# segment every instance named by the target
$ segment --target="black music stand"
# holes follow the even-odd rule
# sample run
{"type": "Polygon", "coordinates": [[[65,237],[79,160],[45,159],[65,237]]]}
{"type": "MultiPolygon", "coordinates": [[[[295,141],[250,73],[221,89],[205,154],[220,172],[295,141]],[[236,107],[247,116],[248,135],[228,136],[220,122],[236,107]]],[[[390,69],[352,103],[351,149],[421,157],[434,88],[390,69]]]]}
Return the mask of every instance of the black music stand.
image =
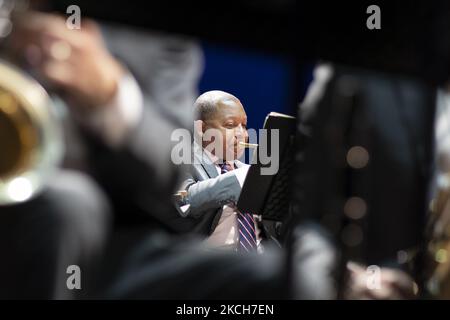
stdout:
{"type": "Polygon", "coordinates": [[[247,174],[237,206],[241,212],[250,212],[261,215],[264,220],[282,221],[288,212],[290,200],[290,177],[292,176],[293,152],[296,121],[294,117],[278,113],[270,112],[266,118],[263,128],[267,130],[267,144],[261,142],[253,155],[252,164],[247,174]],[[275,129],[279,131],[279,167],[276,173],[272,175],[268,175],[262,174],[262,169],[270,167],[270,164],[263,164],[258,156],[261,148],[266,148],[271,151],[271,131],[275,129]]]}

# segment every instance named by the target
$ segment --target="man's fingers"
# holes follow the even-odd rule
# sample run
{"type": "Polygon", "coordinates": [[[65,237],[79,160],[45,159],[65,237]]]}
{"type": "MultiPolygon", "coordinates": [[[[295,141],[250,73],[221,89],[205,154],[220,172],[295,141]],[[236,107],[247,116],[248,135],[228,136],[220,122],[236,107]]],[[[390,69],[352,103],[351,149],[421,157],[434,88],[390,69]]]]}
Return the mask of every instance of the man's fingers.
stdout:
{"type": "Polygon", "coordinates": [[[349,272],[349,296],[358,299],[407,299],[414,299],[414,282],[407,274],[398,270],[386,268],[382,268],[379,279],[379,285],[369,289],[367,282],[369,278],[365,267],[353,262],[347,262],[347,268],[349,272]]]}
{"type": "Polygon", "coordinates": [[[347,263],[347,267],[348,271],[355,273],[365,273],[366,269],[361,265],[357,263],[350,261],[347,263]]]}
{"type": "Polygon", "coordinates": [[[44,59],[44,55],[41,49],[38,45],[34,44],[29,44],[23,51],[23,55],[25,60],[28,65],[34,67],[38,67],[43,63],[44,59]]]}
{"type": "Polygon", "coordinates": [[[86,42],[82,33],[67,28],[65,24],[65,20],[61,17],[54,15],[38,13],[35,12],[22,15],[19,19],[15,19],[19,22],[15,23],[15,27],[11,35],[10,50],[17,57],[24,60],[29,66],[36,67],[48,60],[54,59],[57,60],[67,60],[73,51],[81,50],[86,42]]]}
{"type": "Polygon", "coordinates": [[[69,87],[73,85],[73,74],[74,74],[72,66],[65,62],[57,61],[49,61],[51,62],[46,62],[38,69],[40,73],[43,77],[54,85],[59,86],[65,87],[69,87]]]}
{"type": "Polygon", "coordinates": [[[48,60],[67,61],[72,56],[74,49],[69,42],[64,39],[48,34],[41,34],[41,49],[45,59],[48,60]]]}
{"type": "Polygon", "coordinates": [[[66,21],[63,17],[59,15],[46,13],[37,11],[28,11],[14,16],[14,25],[19,27],[23,29],[36,30],[50,27],[54,25],[66,21]]]}
{"type": "Polygon", "coordinates": [[[100,28],[96,22],[90,19],[86,18],[84,18],[81,23],[81,27],[83,30],[83,31],[87,32],[92,36],[96,37],[98,39],[102,39],[102,36],[100,28]]]}
{"type": "Polygon", "coordinates": [[[413,280],[405,273],[400,271],[394,270],[383,270],[382,275],[382,282],[385,282],[390,284],[400,289],[405,291],[409,291],[413,292],[414,284],[413,280]]]}
{"type": "MultiPolygon", "coordinates": [[[[40,39],[44,33],[48,39],[52,38],[56,40],[64,40],[68,42],[73,46],[78,48],[82,48],[86,40],[82,33],[75,29],[74,30],[67,28],[65,20],[62,16],[35,12],[30,12],[22,16],[15,21],[14,24],[16,32],[23,39],[25,36],[24,42],[33,39],[40,39]]],[[[45,41],[42,45],[46,45],[45,41]]]]}

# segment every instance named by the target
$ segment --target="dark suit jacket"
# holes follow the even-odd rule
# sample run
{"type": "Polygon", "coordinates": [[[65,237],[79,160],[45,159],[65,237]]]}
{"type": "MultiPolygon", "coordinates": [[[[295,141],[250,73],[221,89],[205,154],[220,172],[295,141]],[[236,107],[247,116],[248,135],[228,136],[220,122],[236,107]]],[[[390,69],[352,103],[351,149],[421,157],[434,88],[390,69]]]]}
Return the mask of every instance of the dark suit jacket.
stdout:
{"type": "Polygon", "coordinates": [[[188,127],[192,122],[191,110],[196,94],[196,85],[202,69],[202,60],[201,51],[195,40],[111,25],[103,24],[102,30],[106,43],[110,50],[128,69],[138,82],[144,96],[143,114],[137,126],[128,135],[122,147],[114,149],[106,145],[89,132],[82,132],[86,146],[87,169],[106,192],[113,204],[116,226],[146,225],[172,232],[180,233],[191,228],[187,220],[181,219],[174,208],[168,195],[172,194],[179,177],[179,168],[172,163],[170,156],[172,147],[171,134],[175,129],[188,127]]]}
{"type": "MultiPolygon", "coordinates": [[[[223,206],[228,203],[232,202],[236,203],[240,195],[241,187],[234,173],[230,172],[223,174],[218,173],[215,165],[198,144],[194,143],[193,146],[192,165],[185,166],[186,170],[183,181],[180,186],[179,190],[186,190],[189,194],[184,198],[175,198],[175,206],[180,216],[195,222],[192,231],[199,234],[206,236],[210,235],[215,229],[221,216],[223,206]]],[[[245,165],[245,164],[235,159],[234,163],[237,169],[245,165]]]]}

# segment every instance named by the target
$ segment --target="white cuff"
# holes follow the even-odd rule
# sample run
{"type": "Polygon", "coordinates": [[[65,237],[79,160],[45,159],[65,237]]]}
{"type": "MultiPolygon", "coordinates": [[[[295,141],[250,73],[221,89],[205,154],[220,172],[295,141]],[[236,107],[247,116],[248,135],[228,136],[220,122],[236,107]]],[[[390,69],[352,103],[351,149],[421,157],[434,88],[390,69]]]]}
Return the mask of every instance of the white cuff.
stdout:
{"type": "Polygon", "coordinates": [[[82,114],[78,114],[79,121],[90,130],[97,134],[105,143],[111,147],[119,147],[124,141],[128,132],[137,126],[143,110],[143,95],[134,77],[130,74],[126,74],[121,79],[119,83],[117,92],[111,102],[106,105],[82,114]]]}

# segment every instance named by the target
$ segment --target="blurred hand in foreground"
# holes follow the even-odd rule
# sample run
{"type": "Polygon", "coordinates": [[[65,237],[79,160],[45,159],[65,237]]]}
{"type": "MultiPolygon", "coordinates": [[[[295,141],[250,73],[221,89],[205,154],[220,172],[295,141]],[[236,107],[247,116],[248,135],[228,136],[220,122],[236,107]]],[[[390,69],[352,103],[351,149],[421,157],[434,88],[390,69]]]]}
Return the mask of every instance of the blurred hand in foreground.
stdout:
{"type": "Polygon", "coordinates": [[[386,300],[415,299],[415,283],[407,274],[399,270],[388,268],[379,268],[379,274],[376,274],[370,272],[363,266],[353,262],[349,262],[347,265],[347,270],[349,274],[347,285],[345,289],[344,298],[353,300],[355,299],[386,300]]]}
{"type": "Polygon", "coordinates": [[[70,106],[74,106],[82,111],[107,105],[117,92],[118,84],[124,72],[122,66],[107,50],[98,27],[93,21],[85,18],[82,19],[81,29],[68,29],[64,16],[29,11],[14,20],[14,30],[11,35],[11,48],[15,57],[19,58],[23,62],[40,78],[62,94],[70,106]]]}

